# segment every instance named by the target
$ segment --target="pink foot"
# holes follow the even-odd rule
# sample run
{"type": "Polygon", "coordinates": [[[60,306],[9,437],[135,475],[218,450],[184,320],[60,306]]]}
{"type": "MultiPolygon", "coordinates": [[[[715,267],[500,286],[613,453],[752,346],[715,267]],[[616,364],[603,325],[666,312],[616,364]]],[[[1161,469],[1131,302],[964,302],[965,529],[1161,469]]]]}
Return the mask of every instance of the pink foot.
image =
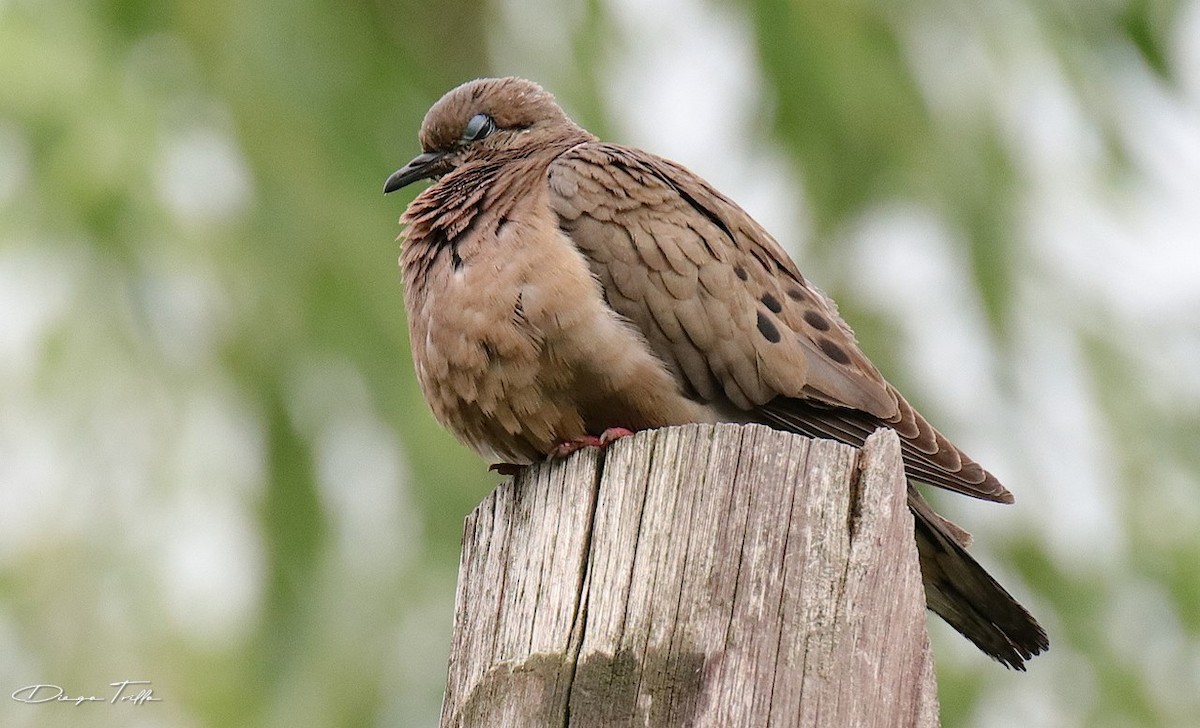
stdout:
{"type": "Polygon", "coordinates": [[[620,427],[614,427],[605,430],[599,437],[600,447],[605,447],[619,439],[631,436],[636,433],[626,428],[620,427]]]}
{"type": "Polygon", "coordinates": [[[621,427],[613,427],[605,430],[599,437],[587,435],[559,443],[550,453],[549,458],[562,458],[586,447],[596,447],[602,449],[619,439],[633,435],[634,431],[621,427]]]}
{"type": "Polygon", "coordinates": [[[561,442],[554,447],[549,454],[548,459],[564,458],[586,447],[604,447],[600,438],[592,436],[583,436],[581,437],[561,442]]]}

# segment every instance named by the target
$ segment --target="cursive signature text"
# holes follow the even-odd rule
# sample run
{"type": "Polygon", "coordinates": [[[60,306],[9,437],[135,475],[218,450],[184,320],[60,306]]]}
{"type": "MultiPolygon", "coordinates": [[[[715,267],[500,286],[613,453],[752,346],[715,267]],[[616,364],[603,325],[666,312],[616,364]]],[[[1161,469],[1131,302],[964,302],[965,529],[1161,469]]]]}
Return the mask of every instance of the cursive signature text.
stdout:
{"type": "Polygon", "coordinates": [[[141,705],[151,702],[161,702],[162,698],[154,697],[153,691],[148,680],[124,680],[108,684],[115,689],[109,697],[82,694],[75,696],[69,695],[62,687],[50,684],[39,684],[22,687],[14,691],[11,696],[13,700],[27,704],[58,703],[73,703],[77,705],[94,702],[111,704],[126,703],[141,705]]]}

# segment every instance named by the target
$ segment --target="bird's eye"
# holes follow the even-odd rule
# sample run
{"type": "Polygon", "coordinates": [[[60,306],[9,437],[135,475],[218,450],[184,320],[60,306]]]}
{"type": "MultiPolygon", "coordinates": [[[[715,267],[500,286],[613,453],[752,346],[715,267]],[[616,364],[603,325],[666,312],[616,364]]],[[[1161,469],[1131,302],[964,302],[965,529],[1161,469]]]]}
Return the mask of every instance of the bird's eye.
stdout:
{"type": "Polygon", "coordinates": [[[465,144],[483,139],[495,131],[496,127],[494,120],[486,114],[480,113],[472,117],[467,124],[462,135],[461,142],[465,144]]]}

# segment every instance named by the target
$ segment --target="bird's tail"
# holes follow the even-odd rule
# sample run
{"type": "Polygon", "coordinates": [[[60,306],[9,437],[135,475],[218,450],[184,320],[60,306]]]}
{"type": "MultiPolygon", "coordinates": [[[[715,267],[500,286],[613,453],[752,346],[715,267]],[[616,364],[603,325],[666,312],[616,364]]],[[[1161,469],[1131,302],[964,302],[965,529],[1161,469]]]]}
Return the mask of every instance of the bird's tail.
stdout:
{"type": "Polygon", "coordinates": [[[1023,670],[1026,660],[1048,649],[1049,643],[1046,633],[1032,616],[966,552],[965,547],[969,542],[969,534],[938,515],[914,488],[909,486],[909,505],[914,515],[915,532],[928,607],[990,656],[1012,668],[1023,670]]]}

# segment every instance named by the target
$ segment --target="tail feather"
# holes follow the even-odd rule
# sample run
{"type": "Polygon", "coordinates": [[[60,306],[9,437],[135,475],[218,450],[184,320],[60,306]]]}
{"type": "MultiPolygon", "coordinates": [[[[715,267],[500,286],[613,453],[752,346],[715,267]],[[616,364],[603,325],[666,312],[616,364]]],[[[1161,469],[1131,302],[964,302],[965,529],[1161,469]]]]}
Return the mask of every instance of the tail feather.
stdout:
{"type": "Polygon", "coordinates": [[[1048,649],[1049,643],[1046,633],[1033,617],[963,549],[963,541],[970,538],[966,532],[937,515],[914,488],[909,487],[909,505],[914,515],[915,531],[928,607],[987,654],[1011,668],[1023,671],[1025,661],[1048,649]]]}

